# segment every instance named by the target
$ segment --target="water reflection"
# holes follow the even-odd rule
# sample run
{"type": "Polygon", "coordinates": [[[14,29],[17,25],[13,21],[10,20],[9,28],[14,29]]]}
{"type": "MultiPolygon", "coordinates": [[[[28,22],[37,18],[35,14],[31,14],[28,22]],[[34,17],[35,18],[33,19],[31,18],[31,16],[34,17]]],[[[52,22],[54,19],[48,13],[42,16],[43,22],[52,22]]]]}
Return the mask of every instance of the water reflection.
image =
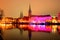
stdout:
{"type": "Polygon", "coordinates": [[[55,32],[53,33],[57,32],[57,25],[52,25],[52,32],[55,32]]]}
{"type": "MultiPolygon", "coordinates": [[[[53,32],[51,33],[56,33],[56,32],[60,33],[60,25],[40,25],[36,24],[38,25],[33,24],[29,24],[29,21],[27,20],[21,21],[23,20],[19,20],[17,24],[17,21],[10,19],[9,20],[6,18],[1,21],[0,22],[0,29],[4,30],[4,31],[8,29],[10,29],[8,30],[16,28],[21,29],[21,27],[24,31],[24,29],[27,30],[31,30],[33,33],[33,31],[36,32],[43,32],[48,33],[46,32],[50,33],[53,32]],[[19,23],[19,21],[20,21],[20,22],[19,23]],[[25,23],[26,23],[26,24],[25,25],[25,23]]],[[[53,19],[53,23],[57,23],[54,21],[53,19]]],[[[35,21],[32,22],[35,23],[35,21]]],[[[40,21],[37,22],[40,23],[40,21]]],[[[45,23],[45,22],[44,21],[44,23],[45,23]]]]}
{"type": "MultiPolygon", "coordinates": [[[[50,32],[54,32],[55,34],[56,31],[60,32],[60,25],[29,25],[25,24],[27,25],[21,25],[21,24],[16,27],[18,27],[18,29],[22,28],[24,30],[25,28],[25,30],[38,31],[43,31],[50,32]]],[[[0,23],[0,29],[5,30],[10,29],[14,29],[12,28],[17,26],[16,25],[15,26],[12,24],[8,24],[0,23]]]]}
{"type": "Polygon", "coordinates": [[[55,33],[56,32],[60,32],[60,25],[33,25],[29,24],[31,25],[22,25],[18,26],[19,28],[22,27],[28,27],[28,31],[29,30],[37,32],[35,31],[39,32],[38,31],[42,32],[40,31],[45,32],[51,32],[55,33]]]}
{"type": "MultiPolygon", "coordinates": [[[[49,33],[53,33],[53,34],[57,32],[59,33],[60,32],[60,25],[46,25],[44,26],[43,30],[41,28],[44,25],[40,25],[40,28],[39,25],[37,25],[38,29],[39,32],[43,32],[44,33],[45,32],[46,36],[47,34],[46,34],[49,31],[49,33]],[[40,31],[39,30],[40,30],[40,31]]],[[[8,26],[5,26],[5,27],[8,27],[8,26]]],[[[14,26],[12,25],[12,27],[14,26]]],[[[37,32],[34,30],[34,31],[37,32]]],[[[34,34],[37,35],[37,34],[34,34]]],[[[8,28],[8,29],[10,29],[8,28]]],[[[11,26],[10,26],[11,27],[11,26]]],[[[19,26],[20,27],[20,26],[19,26]]],[[[22,27],[22,26],[21,26],[22,27]]],[[[13,29],[13,28],[12,28],[13,29]]],[[[8,32],[7,32],[8,33],[8,32]]],[[[8,35],[8,34],[7,34],[8,35]]],[[[16,34],[17,35],[17,34],[16,34]]],[[[28,34],[27,34],[28,35],[28,34]]],[[[21,35],[20,35],[21,36],[21,35]]],[[[25,37],[25,36],[24,36],[25,37]]]]}

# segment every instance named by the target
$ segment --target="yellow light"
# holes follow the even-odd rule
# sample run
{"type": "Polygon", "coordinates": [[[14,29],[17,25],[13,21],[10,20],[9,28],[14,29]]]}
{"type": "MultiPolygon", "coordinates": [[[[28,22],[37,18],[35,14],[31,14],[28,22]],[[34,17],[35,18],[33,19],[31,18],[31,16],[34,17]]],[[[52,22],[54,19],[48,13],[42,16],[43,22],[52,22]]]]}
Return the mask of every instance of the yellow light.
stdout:
{"type": "Polygon", "coordinates": [[[52,32],[56,32],[57,30],[57,25],[52,25],[52,32]]]}
{"type": "Polygon", "coordinates": [[[60,20],[58,20],[58,23],[60,23],[60,20]]]}
{"type": "Polygon", "coordinates": [[[56,16],[51,16],[54,18],[56,18],[56,16]]]}
{"type": "Polygon", "coordinates": [[[0,22],[0,28],[4,30],[4,29],[8,29],[13,27],[11,23],[12,23],[13,20],[10,19],[6,17],[3,17],[1,21],[0,22]],[[10,24],[5,24],[8,23],[10,24]]]}
{"type": "Polygon", "coordinates": [[[51,22],[51,20],[46,20],[46,22],[51,22]]]}
{"type": "Polygon", "coordinates": [[[12,24],[1,24],[0,22],[0,28],[3,29],[7,29],[12,28],[12,24]]]}
{"type": "Polygon", "coordinates": [[[53,16],[52,23],[57,23],[58,22],[55,16],[53,16]]]}
{"type": "Polygon", "coordinates": [[[57,23],[57,20],[53,19],[52,22],[53,23],[57,23]]]}
{"type": "Polygon", "coordinates": [[[30,22],[28,20],[20,19],[19,18],[18,22],[30,22]]]}
{"type": "Polygon", "coordinates": [[[5,24],[1,24],[0,22],[0,27],[1,29],[5,29],[5,24]]]}
{"type": "Polygon", "coordinates": [[[0,26],[3,26],[4,28],[5,24],[1,24],[0,22],[0,26]]]}

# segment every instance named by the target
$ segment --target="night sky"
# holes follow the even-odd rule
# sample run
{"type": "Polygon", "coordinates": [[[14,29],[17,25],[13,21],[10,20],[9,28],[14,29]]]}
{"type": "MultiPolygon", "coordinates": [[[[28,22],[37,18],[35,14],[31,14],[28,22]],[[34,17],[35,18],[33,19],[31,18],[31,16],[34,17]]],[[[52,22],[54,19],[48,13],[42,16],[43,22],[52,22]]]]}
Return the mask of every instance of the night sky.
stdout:
{"type": "Polygon", "coordinates": [[[20,12],[21,12],[22,10],[24,15],[28,15],[29,3],[31,5],[32,13],[32,14],[36,15],[39,14],[39,15],[43,14],[47,14],[56,15],[60,10],[59,6],[60,8],[60,0],[0,0],[0,8],[4,10],[4,16],[11,17],[19,17],[20,12]]]}

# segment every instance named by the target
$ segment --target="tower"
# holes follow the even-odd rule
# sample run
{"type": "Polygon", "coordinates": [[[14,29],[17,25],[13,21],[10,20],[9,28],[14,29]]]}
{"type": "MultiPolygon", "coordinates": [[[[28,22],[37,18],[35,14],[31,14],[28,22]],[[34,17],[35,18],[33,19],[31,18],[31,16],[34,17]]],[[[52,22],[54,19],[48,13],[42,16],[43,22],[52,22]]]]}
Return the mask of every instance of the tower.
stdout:
{"type": "Polygon", "coordinates": [[[29,9],[28,14],[29,12],[28,16],[31,16],[31,11],[32,13],[31,8],[31,6],[29,4],[29,9]]]}
{"type": "Polygon", "coordinates": [[[0,9],[0,20],[3,16],[3,10],[0,9]]]}
{"type": "Polygon", "coordinates": [[[23,12],[20,12],[20,18],[23,18],[23,12]]]}
{"type": "MultiPolygon", "coordinates": [[[[3,15],[3,10],[0,9],[0,21],[2,19],[3,15]]],[[[0,40],[3,40],[2,34],[3,36],[3,31],[1,29],[0,31],[0,40]]]]}
{"type": "MultiPolygon", "coordinates": [[[[20,28],[21,40],[23,40],[23,30],[24,29],[20,28]]],[[[21,10],[20,14],[20,18],[23,18],[23,12],[21,10]]]]}

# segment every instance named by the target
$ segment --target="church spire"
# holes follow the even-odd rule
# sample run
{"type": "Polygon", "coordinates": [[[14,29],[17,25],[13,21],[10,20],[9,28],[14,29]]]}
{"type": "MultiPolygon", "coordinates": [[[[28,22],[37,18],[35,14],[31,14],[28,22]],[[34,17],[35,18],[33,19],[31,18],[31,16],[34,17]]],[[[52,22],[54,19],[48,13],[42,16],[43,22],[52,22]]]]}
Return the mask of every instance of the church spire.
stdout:
{"type": "Polygon", "coordinates": [[[4,10],[0,9],[0,18],[4,17],[3,16],[3,11],[4,10]]]}
{"type": "Polygon", "coordinates": [[[31,11],[32,13],[31,9],[31,5],[29,3],[29,9],[28,14],[29,12],[28,16],[31,16],[31,11]]]}

